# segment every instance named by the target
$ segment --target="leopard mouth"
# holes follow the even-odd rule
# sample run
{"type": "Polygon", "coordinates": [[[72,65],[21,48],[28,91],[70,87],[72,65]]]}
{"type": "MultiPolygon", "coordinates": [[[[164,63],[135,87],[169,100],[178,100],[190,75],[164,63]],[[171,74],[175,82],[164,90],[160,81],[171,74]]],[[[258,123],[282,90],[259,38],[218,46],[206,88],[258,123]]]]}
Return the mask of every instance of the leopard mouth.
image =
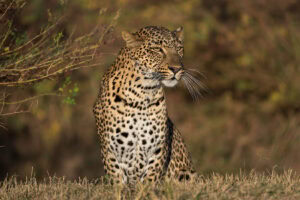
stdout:
{"type": "Polygon", "coordinates": [[[161,81],[162,84],[167,87],[173,87],[178,84],[178,83],[181,79],[182,78],[182,74],[180,73],[176,73],[178,74],[174,74],[171,78],[163,79],[161,81]]]}
{"type": "Polygon", "coordinates": [[[161,82],[164,86],[169,87],[174,87],[178,82],[178,81],[174,76],[173,78],[166,80],[162,80],[161,82]]]}
{"type": "Polygon", "coordinates": [[[173,77],[168,77],[169,75],[164,73],[158,72],[152,72],[149,78],[145,78],[147,79],[158,80],[163,86],[168,87],[173,87],[179,82],[182,77],[182,73],[177,73],[172,76],[173,77]]]}

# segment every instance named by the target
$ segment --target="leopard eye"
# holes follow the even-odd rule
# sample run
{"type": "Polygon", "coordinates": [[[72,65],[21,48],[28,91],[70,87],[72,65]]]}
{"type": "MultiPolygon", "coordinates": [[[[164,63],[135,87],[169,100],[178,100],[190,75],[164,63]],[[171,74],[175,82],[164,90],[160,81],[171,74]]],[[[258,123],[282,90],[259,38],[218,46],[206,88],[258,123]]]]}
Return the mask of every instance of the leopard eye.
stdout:
{"type": "Polygon", "coordinates": [[[152,47],[151,50],[156,52],[160,52],[160,53],[164,54],[164,52],[162,48],[158,47],[152,47]]]}
{"type": "Polygon", "coordinates": [[[164,52],[162,48],[159,48],[159,51],[164,54],[164,52]]]}

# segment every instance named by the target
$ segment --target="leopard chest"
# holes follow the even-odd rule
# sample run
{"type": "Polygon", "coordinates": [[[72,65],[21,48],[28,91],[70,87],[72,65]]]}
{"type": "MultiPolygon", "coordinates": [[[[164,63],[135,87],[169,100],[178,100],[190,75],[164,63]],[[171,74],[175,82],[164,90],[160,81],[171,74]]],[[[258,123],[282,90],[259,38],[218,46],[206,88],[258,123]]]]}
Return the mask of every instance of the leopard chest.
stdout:
{"type": "Polygon", "coordinates": [[[124,105],[120,106],[114,111],[113,115],[117,121],[114,133],[110,137],[109,142],[111,151],[115,154],[116,158],[123,168],[129,169],[132,168],[132,171],[137,165],[142,166],[146,166],[153,154],[157,151],[163,148],[165,142],[167,127],[166,123],[167,117],[166,109],[164,105],[160,106],[154,104],[140,107],[136,107],[128,105],[124,105]]]}

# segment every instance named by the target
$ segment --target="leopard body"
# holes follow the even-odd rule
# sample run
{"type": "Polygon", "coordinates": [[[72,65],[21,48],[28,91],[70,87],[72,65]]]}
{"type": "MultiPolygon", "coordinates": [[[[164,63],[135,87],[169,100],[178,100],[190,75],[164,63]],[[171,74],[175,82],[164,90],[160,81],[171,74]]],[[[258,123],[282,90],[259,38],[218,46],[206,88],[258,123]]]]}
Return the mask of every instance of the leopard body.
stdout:
{"type": "Polygon", "coordinates": [[[166,177],[181,180],[191,180],[195,175],[195,171],[192,165],[191,159],[180,133],[174,126],[168,116],[165,96],[164,91],[165,87],[172,87],[178,83],[183,75],[185,70],[182,63],[183,55],[183,29],[179,28],[174,31],[170,31],[163,27],[147,26],[134,33],[123,32],[122,35],[127,45],[120,52],[115,61],[105,74],[102,81],[99,94],[93,110],[96,121],[97,130],[100,137],[101,149],[105,172],[116,180],[125,183],[134,183],[138,181],[157,181],[166,177]]]}

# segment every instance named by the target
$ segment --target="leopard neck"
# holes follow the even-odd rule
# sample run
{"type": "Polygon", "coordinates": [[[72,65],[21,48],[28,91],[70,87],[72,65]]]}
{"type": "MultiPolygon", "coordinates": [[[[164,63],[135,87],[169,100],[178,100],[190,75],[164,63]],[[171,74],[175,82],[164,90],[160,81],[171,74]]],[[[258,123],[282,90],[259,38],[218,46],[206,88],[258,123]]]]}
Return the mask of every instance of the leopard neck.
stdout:
{"type": "Polygon", "coordinates": [[[163,88],[159,80],[152,79],[146,76],[145,75],[143,67],[139,65],[136,61],[129,59],[128,61],[122,62],[123,64],[116,62],[114,68],[115,70],[110,79],[109,84],[112,89],[117,96],[124,101],[129,104],[137,104],[137,102],[141,104],[147,105],[156,104],[156,105],[160,104],[165,107],[165,96],[163,88]]]}

